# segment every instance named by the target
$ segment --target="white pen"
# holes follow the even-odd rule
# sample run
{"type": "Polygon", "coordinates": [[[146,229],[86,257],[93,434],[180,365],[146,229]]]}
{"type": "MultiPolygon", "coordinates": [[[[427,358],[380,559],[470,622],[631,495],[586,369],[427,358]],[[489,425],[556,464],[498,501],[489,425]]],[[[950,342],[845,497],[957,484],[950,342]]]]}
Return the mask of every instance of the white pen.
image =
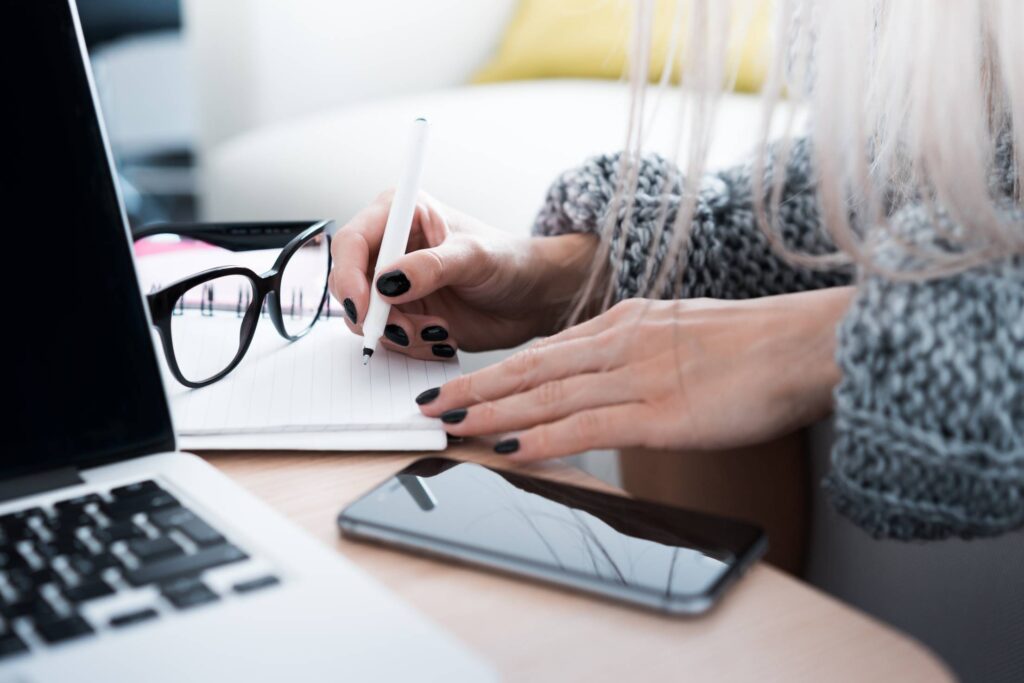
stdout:
{"type": "Polygon", "coordinates": [[[391,306],[377,291],[376,282],[382,266],[389,266],[406,252],[423,168],[428,126],[426,119],[417,117],[413,126],[407,163],[395,189],[371,283],[368,309],[363,324],[363,365],[367,364],[387,323],[391,306]]]}

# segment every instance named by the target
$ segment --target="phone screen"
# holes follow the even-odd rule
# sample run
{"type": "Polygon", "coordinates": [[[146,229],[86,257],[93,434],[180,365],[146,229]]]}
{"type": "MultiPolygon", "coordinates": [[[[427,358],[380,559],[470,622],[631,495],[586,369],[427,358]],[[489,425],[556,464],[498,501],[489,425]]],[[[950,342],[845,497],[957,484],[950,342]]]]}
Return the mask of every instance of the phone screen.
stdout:
{"type": "Polygon", "coordinates": [[[600,492],[445,458],[421,459],[349,506],[338,519],[345,532],[392,542],[552,580],[662,608],[678,607],[682,611],[698,611],[730,574],[754,560],[765,548],[763,532],[745,523],[600,492]]]}

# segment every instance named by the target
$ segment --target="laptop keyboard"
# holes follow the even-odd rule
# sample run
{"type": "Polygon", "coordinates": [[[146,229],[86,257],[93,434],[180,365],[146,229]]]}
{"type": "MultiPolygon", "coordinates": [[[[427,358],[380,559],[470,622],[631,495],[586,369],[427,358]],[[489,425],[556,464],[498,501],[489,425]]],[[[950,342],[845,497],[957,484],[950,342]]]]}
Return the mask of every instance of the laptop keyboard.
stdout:
{"type": "Polygon", "coordinates": [[[159,619],[167,611],[185,610],[219,601],[225,592],[245,594],[278,584],[278,577],[265,573],[216,590],[203,581],[203,572],[249,559],[246,553],[231,543],[225,536],[151,479],[115,488],[103,494],[94,493],[60,501],[49,508],[33,507],[0,517],[0,658],[110,630],[120,630],[159,619]],[[90,605],[126,593],[147,591],[148,598],[155,590],[158,596],[102,617],[90,616],[90,605]]]}

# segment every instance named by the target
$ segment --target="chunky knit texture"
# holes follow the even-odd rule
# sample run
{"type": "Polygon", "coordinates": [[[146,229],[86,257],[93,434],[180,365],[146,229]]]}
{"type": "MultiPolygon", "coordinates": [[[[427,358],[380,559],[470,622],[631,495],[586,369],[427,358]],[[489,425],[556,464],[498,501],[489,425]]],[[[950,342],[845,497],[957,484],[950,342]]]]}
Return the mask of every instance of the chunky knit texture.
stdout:
{"type": "MultiPolygon", "coordinates": [[[[836,508],[874,536],[902,539],[991,536],[1024,526],[1024,257],[1017,255],[946,278],[915,282],[897,282],[873,275],[858,278],[858,292],[838,331],[837,361],[844,376],[835,392],[837,435],[832,454],[832,468],[824,483],[836,508]]],[[[669,284],[660,297],[748,298],[850,284],[855,280],[852,271],[815,271],[792,265],[774,253],[754,220],[751,169],[748,164],[708,175],[701,181],[694,224],[686,249],[671,266],[669,284]]],[[[672,221],[682,202],[683,178],[674,165],[655,155],[643,158],[628,230],[623,229],[626,207],[620,207],[610,251],[617,300],[636,296],[643,291],[650,242],[657,238],[656,269],[667,256],[672,221]],[[669,227],[658,235],[658,217],[667,206],[669,227]]],[[[620,166],[618,155],[597,157],[562,175],[551,187],[534,229],[540,236],[579,232],[599,233],[609,211],[620,166]]],[[[790,248],[814,254],[833,250],[821,227],[807,140],[799,142],[786,166],[779,224],[783,240],[790,248]]],[[[945,215],[909,204],[892,208],[893,231],[913,241],[934,240],[936,234],[956,229],[945,215]]],[[[1004,144],[999,150],[1000,170],[993,179],[993,189],[1008,195],[1014,185],[1012,157],[1004,144]]],[[[893,244],[880,245],[879,258],[889,266],[909,265],[914,257],[893,244]]],[[[1007,215],[1024,226],[1024,212],[1008,201],[1007,215]]],[[[764,187],[770,187],[774,169],[769,167],[764,187]]]]}

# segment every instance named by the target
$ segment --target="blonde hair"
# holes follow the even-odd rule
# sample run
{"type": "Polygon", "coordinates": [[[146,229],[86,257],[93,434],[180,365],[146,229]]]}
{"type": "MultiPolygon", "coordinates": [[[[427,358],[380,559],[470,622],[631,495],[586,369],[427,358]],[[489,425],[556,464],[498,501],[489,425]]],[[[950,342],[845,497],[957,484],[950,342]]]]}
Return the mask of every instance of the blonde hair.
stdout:
{"type": "MultiPolygon", "coordinates": [[[[1024,227],[1007,219],[991,186],[998,137],[1011,136],[1014,170],[1020,169],[1024,143],[1024,2],[1017,0],[774,0],[775,20],[762,99],[761,142],[753,161],[755,215],[773,247],[790,261],[816,269],[851,264],[898,280],[945,276],[1006,255],[1024,253],[1024,227]],[[813,255],[787,250],[769,216],[778,216],[785,174],[771,173],[772,187],[764,187],[765,167],[785,168],[794,139],[798,111],[806,111],[813,137],[812,158],[823,227],[838,248],[833,254],[813,255]],[[949,235],[935,222],[943,248],[909,243],[922,267],[895,271],[877,262],[874,247],[882,240],[904,240],[891,229],[886,213],[894,198],[915,198],[944,213],[960,228],[949,235]],[[773,142],[768,135],[782,119],[784,134],[773,142]],[[856,208],[857,226],[850,218],[856,208]]],[[[763,0],[678,0],[670,57],[655,91],[666,95],[673,63],[681,74],[676,160],[685,176],[683,201],[676,215],[669,252],[656,273],[650,264],[642,282],[642,295],[653,296],[665,290],[671,267],[688,243],[700,178],[706,169],[713,124],[721,96],[735,77],[727,63],[729,41],[743,32],[763,0]],[[685,138],[688,148],[681,160],[678,150],[685,138]]],[[[578,319],[603,287],[602,310],[610,304],[614,291],[606,266],[619,207],[624,207],[627,224],[652,104],[647,84],[654,0],[637,0],[629,76],[632,91],[629,125],[615,197],[605,225],[598,263],[571,318],[578,319]]],[[[1020,175],[1015,172],[1014,200],[1021,200],[1020,175]]],[[[660,236],[649,241],[653,250],[660,236]]]]}

